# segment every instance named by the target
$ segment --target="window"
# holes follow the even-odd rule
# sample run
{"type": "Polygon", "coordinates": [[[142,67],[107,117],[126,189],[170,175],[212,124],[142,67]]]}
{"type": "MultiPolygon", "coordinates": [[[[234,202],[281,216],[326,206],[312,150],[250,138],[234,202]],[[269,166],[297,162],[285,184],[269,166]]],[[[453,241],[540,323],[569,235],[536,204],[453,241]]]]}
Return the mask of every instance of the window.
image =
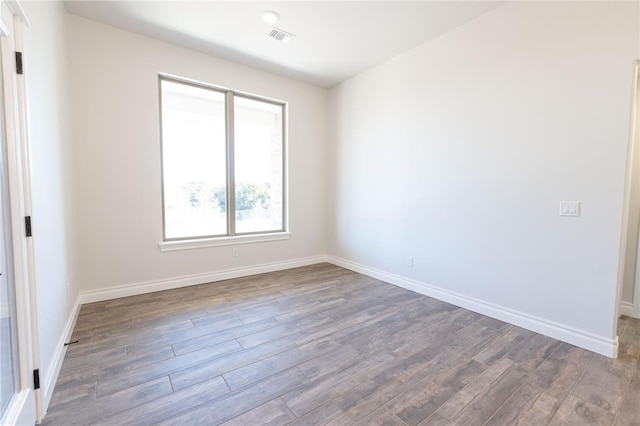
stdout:
{"type": "Polygon", "coordinates": [[[285,104],[253,96],[161,76],[160,78],[164,241],[190,240],[207,238],[240,236],[281,232],[285,230],[284,140],[285,104]]]}

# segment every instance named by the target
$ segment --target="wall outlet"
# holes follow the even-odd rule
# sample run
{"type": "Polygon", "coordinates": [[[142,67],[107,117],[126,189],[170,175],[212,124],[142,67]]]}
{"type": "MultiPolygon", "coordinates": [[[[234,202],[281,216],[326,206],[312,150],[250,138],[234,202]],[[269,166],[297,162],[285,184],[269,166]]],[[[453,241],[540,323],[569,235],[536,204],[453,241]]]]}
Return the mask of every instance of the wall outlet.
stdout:
{"type": "Polygon", "coordinates": [[[66,284],[66,289],[67,299],[69,298],[70,294],[70,284],[68,281],[66,284]]]}
{"type": "Polygon", "coordinates": [[[238,248],[233,248],[232,251],[232,256],[233,258],[237,258],[239,257],[239,253],[238,248]]]}
{"type": "Polygon", "coordinates": [[[413,257],[408,257],[407,260],[407,266],[409,267],[413,267],[414,265],[414,261],[413,257]]]}

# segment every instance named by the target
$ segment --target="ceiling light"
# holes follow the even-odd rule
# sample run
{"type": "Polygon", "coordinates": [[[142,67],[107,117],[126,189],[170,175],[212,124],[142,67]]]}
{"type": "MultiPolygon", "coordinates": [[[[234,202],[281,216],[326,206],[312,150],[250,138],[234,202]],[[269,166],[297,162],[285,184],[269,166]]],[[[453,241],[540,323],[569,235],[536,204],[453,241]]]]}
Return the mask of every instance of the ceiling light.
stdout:
{"type": "Polygon", "coordinates": [[[263,21],[270,24],[274,24],[279,21],[280,17],[280,16],[277,12],[270,10],[266,10],[261,12],[261,16],[263,21]]]}

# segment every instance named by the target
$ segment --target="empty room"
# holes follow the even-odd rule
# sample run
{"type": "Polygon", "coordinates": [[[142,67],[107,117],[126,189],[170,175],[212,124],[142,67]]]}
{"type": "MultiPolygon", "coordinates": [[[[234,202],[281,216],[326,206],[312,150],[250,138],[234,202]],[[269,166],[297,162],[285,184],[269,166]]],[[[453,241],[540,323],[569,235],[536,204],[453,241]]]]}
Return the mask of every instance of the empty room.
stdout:
{"type": "Polygon", "coordinates": [[[0,1],[0,221],[0,425],[639,425],[640,421],[640,274],[636,272],[640,226],[640,1],[19,1],[0,1]]]}

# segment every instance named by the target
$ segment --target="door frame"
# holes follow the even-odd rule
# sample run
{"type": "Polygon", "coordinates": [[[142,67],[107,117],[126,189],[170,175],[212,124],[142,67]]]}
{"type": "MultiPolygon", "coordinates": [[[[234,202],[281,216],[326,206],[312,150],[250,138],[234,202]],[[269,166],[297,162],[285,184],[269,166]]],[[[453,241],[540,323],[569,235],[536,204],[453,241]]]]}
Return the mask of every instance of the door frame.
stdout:
{"type": "Polygon", "coordinates": [[[618,314],[640,318],[640,243],[638,222],[640,189],[640,183],[638,179],[640,175],[638,168],[640,164],[640,76],[640,60],[635,61],[629,134],[623,213],[622,243],[625,249],[630,250],[629,254],[632,258],[628,259],[625,251],[621,250],[619,264],[619,275],[617,292],[618,314]],[[633,293],[631,301],[622,300],[625,287],[631,283],[633,293]],[[628,244],[626,239],[632,239],[628,244]]]}
{"type": "Polygon", "coordinates": [[[5,90],[3,99],[5,114],[5,124],[9,197],[10,203],[16,307],[16,320],[19,367],[17,374],[18,390],[1,421],[6,424],[31,425],[42,420],[42,391],[35,386],[36,371],[39,371],[39,361],[37,306],[34,270],[33,243],[26,235],[25,217],[31,215],[30,169],[27,123],[27,101],[24,76],[16,73],[14,51],[23,52],[23,27],[29,27],[29,22],[18,0],[0,0],[7,5],[12,17],[0,16],[0,42],[2,46],[2,76],[5,90]],[[13,35],[4,23],[7,19],[11,19],[13,24],[13,35]]]}
{"type": "MultiPolygon", "coordinates": [[[[630,135],[629,152],[631,171],[628,171],[629,187],[628,200],[630,205],[632,200],[637,200],[640,195],[640,184],[637,180],[640,175],[639,171],[633,168],[640,166],[638,159],[640,152],[640,112],[639,108],[640,98],[640,60],[635,62],[632,111],[630,135]]],[[[636,239],[636,252],[634,268],[633,291],[632,301],[630,308],[626,302],[626,306],[621,306],[622,313],[640,319],[640,227],[637,227],[635,235],[631,236],[636,239]]],[[[637,216],[632,219],[638,220],[639,209],[629,213],[637,216]]],[[[622,294],[620,294],[620,304],[622,305],[622,294]]],[[[625,289],[619,289],[621,293],[625,289]]]]}

